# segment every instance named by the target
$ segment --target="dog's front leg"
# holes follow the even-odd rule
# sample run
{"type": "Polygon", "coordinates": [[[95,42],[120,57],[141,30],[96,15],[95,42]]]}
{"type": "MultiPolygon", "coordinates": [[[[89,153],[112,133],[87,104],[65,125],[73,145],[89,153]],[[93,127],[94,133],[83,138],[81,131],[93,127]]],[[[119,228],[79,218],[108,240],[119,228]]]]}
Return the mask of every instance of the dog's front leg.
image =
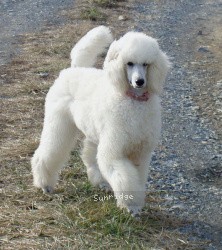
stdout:
{"type": "Polygon", "coordinates": [[[138,168],[129,160],[124,156],[123,152],[123,148],[121,148],[121,145],[112,145],[108,139],[105,139],[100,142],[98,149],[98,153],[97,157],[100,170],[103,176],[113,189],[115,197],[117,201],[117,206],[121,208],[125,208],[135,216],[139,214],[141,210],[144,205],[145,195],[145,185],[141,181],[141,177],[139,173],[138,168]]]}
{"type": "Polygon", "coordinates": [[[146,185],[150,169],[150,162],[152,157],[153,147],[150,147],[151,146],[147,145],[142,148],[140,156],[138,168],[140,177],[140,181],[146,185]]]}
{"type": "Polygon", "coordinates": [[[84,163],[87,169],[87,173],[89,181],[90,181],[93,186],[98,186],[102,189],[106,190],[107,192],[111,191],[111,187],[109,185],[104,179],[101,173],[100,172],[100,168],[99,170],[96,157],[97,155],[97,145],[92,142],[86,138],[84,141],[82,152],[82,154],[81,156],[84,163]]]}

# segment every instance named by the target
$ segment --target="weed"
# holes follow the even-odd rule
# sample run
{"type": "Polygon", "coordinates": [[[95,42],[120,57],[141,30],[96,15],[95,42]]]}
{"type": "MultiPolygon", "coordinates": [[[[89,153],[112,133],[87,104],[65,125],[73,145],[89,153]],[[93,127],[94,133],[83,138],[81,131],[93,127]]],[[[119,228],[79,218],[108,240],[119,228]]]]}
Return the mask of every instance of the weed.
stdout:
{"type": "Polygon", "coordinates": [[[93,21],[104,20],[106,19],[106,17],[104,13],[103,13],[95,7],[86,7],[81,11],[81,15],[80,15],[82,19],[88,19],[93,21]]]}

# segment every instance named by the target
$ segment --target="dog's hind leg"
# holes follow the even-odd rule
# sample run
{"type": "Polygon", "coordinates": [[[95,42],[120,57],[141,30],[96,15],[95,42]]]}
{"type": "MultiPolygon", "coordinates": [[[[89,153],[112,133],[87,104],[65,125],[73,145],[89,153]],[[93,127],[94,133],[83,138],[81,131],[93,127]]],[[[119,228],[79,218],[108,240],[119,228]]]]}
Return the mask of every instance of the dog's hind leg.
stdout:
{"type": "Polygon", "coordinates": [[[62,167],[64,163],[67,159],[72,148],[75,144],[78,138],[78,131],[70,115],[67,107],[67,103],[63,100],[52,103],[46,101],[46,110],[43,131],[41,137],[40,144],[33,157],[31,161],[32,166],[32,170],[34,181],[35,186],[43,189],[45,193],[52,192],[55,185],[57,181],[59,172],[62,167]]]}
{"type": "Polygon", "coordinates": [[[104,179],[98,167],[96,156],[97,156],[97,145],[90,141],[86,138],[84,141],[84,143],[81,157],[84,163],[87,168],[87,173],[89,181],[91,182],[93,186],[98,186],[106,191],[111,191],[111,187],[110,186],[104,179]]]}

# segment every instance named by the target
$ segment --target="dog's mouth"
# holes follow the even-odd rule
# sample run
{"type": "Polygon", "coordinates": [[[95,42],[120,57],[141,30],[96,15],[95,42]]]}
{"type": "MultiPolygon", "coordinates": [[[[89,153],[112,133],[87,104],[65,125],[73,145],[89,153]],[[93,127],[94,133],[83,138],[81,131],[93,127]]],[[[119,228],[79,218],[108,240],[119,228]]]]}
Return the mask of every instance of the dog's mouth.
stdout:
{"type": "Polygon", "coordinates": [[[136,92],[131,89],[129,89],[126,93],[127,96],[134,100],[140,101],[141,102],[148,101],[150,97],[150,93],[147,91],[143,92],[139,94],[140,93],[134,93],[136,92]]]}

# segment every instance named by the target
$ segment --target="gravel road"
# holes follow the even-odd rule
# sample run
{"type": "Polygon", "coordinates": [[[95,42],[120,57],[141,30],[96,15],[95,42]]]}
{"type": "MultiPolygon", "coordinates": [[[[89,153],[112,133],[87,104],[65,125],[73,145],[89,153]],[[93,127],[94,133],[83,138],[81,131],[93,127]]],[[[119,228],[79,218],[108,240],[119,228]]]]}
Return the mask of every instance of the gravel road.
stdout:
{"type": "Polygon", "coordinates": [[[62,16],[57,14],[59,10],[73,6],[74,0],[35,0],[37,1],[29,0],[1,0],[0,3],[0,65],[4,64],[10,61],[10,59],[18,53],[18,48],[19,36],[30,32],[34,32],[42,29],[44,25],[57,24],[61,25],[65,20],[62,16]]]}
{"type": "MultiPolygon", "coordinates": [[[[154,206],[160,206],[165,212],[190,221],[186,226],[179,228],[180,232],[190,234],[189,241],[209,240],[208,246],[200,249],[217,250],[222,249],[222,168],[221,164],[222,153],[220,132],[218,128],[221,123],[221,116],[217,115],[219,126],[212,126],[210,113],[215,113],[211,109],[205,116],[197,104],[199,100],[204,102],[199,87],[202,83],[208,83],[210,90],[217,87],[211,103],[221,101],[222,81],[222,74],[214,70],[214,65],[221,63],[216,56],[219,52],[211,51],[207,44],[197,44],[199,37],[204,35],[205,31],[214,29],[212,18],[218,26],[222,27],[222,0],[194,0],[190,1],[184,0],[163,0],[159,1],[142,1],[133,4],[135,29],[147,32],[158,38],[161,46],[171,58],[173,66],[166,85],[162,103],[163,107],[163,130],[161,146],[153,156],[151,174],[148,181],[148,191],[161,197],[162,202],[150,204],[154,206]],[[200,68],[199,63],[211,63],[212,67],[200,68]],[[212,75],[216,74],[220,78],[216,79],[212,75]]],[[[1,0],[0,5],[0,64],[6,64],[14,54],[18,52],[18,36],[28,32],[39,31],[46,24],[60,24],[64,22],[64,18],[56,14],[60,10],[73,4],[73,0],[40,0],[36,1],[28,0],[1,0]]]]}
{"type": "MultiPolygon", "coordinates": [[[[169,55],[173,64],[171,73],[168,78],[163,99],[163,130],[161,147],[153,157],[151,174],[148,186],[150,192],[159,193],[163,200],[160,205],[162,209],[169,213],[190,221],[189,225],[178,230],[191,234],[189,240],[210,240],[206,249],[222,249],[222,166],[221,141],[219,137],[219,131],[213,129],[210,122],[211,117],[204,119],[194,98],[197,94],[201,97],[198,84],[208,81],[211,86],[219,84],[210,79],[213,68],[198,69],[198,62],[196,54],[209,54],[203,58],[208,62],[216,63],[214,54],[209,52],[197,43],[198,36],[203,34],[207,28],[215,29],[207,26],[213,16],[222,25],[222,1],[214,1],[196,0],[192,1],[180,0],[178,1],[148,1],[135,7],[137,12],[142,13],[143,19],[139,14],[136,28],[149,32],[159,39],[161,46],[169,55]]],[[[215,97],[213,101],[217,101],[221,96],[221,88],[215,97]]],[[[221,126],[222,120],[218,120],[221,126]]]]}

